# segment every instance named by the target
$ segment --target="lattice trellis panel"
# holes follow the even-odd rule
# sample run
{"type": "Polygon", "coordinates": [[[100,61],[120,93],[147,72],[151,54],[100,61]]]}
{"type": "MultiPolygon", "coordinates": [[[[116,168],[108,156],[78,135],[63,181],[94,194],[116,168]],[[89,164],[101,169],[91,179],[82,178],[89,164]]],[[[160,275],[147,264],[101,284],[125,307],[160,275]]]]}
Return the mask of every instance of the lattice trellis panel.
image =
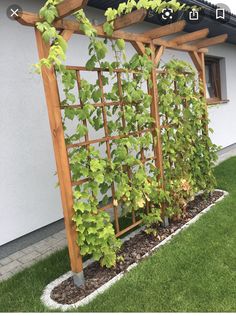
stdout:
{"type": "MultiPolygon", "coordinates": [[[[76,123],[75,126],[78,124],[83,124],[88,132],[78,142],[69,141],[70,137],[68,137],[66,143],[68,155],[70,158],[82,148],[88,149],[89,146],[96,146],[110,162],[112,159],[112,150],[114,145],[121,139],[132,137],[144,137],[146,136],[153,137],[153,145],[145,150],[143,147],[135,154],[143,164],[152,161],[157,167],[159,163],[158,157],[155,153],[154,137],[156,137],[156,124],[154,123],[144,129],[137,125],[132,127],[131,130],[127,129],[125,114],[126,112],[126,105],[130,106],[123,101],[124,97],[122,89],[122,77],[127,76],[133,76],[137,75],[137,72],[128,72],[118,68],[111,73],[107,70],[97,68],[92,71],[88,70],[84,67],[67,66],[67,69],[75,73],[79,95],[82,90],[81,83],[86,76],[86,82],[93,81],[98,81],[101,94],[100,100],[96,103],[92,100],[88,100],[88,103],[95,109],[100,109],[100,116],[102,120],[102,127],[98,129],[100,138],[97,136],[97,132],[91,127],[87,119],[76,123]],[[113,85],[114,81],[118,88],[118,100],[114,101],[108,100],[107,96],[109,95],[109,83],[105,88],[102,76],[106,76],[113,79],[113,85]],[[120,132],[115,134],[109,130],[109,123],[114,122],[114,114],[110,114],[117,111],[120,112],[117,122],[120,126],[120,132]],[[104,144],[106,147],[100,146],[104,144]],[[118,121],[120,117],[120,123],[118,121]]],[[[132,216],[131,223],[124,225],[122,222],[122,227],[121,229],[120,221],[119,206],[115,204],[116,187],[114,183],[111,186],[111,201],[107,204],[101,206],[99,211],[113,211],[114,224],[117,238],[121,236],[141,223],[139,216],[132,210],[132,216]]],[[[65,116],[64,111],[71,109],[83,109],[84,105],[80,97],[80,104],[74,105],[65,105],[61,106],[62,114],[63,118],[65,116]]],[[[73,187],[81,186],[91,180],[87,178],[78,179],[71,173],[73,187]]],[[[145,93],[148,93],[148,81],[143,88],[145,93]]],[[[149,110],[151,120],[154,111],[151,106],[149,110]]],[[[132,177],[132,171],[128,167],[127,172],[130,178],[132,177]]],[[[136,110],[139,105],[134,103],[132,107],[136,110]]]]}

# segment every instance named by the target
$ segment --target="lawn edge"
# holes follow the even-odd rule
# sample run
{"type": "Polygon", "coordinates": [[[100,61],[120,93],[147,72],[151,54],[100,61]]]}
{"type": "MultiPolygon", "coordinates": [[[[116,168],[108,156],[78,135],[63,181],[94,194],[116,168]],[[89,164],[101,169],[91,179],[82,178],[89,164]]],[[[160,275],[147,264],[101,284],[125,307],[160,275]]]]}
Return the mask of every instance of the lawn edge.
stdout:
{"type": "MultiPolygon", "coordinates": [[[[40,299],[44,306],[50,309],[59,309],[63,311],[67,311],[72,309],[86,305],[96,298],[98,295],[103,293],[119,280],[128,272],[134,268],[138,265],[140,261],[132,264],[124,271],[120,273],[99,288],[95,291],[83,299],[74,304],[60,304],[51,299],[50,295],[52,290],[61,283],[73,275],[74,274],[70,271],[64,274],[55,280],[51,282],[46,286],[40,299]]],[[[214,207],[218,203],[222,201],[225,197],[229,195],[229,193],[223,190],[217,189],[214,191],[222,192],[224,195],[217,200],[217,201],[206,208],[197,215],[192,219],[161,242],[144,255],[142,256],[141,260],[153,254],[154,251],[171,241],[173,237],[180,233],[182,231],[186,229],[191,225],[195,223],[206,213],[214,207]]],[[[91,264],[94,260],[87,260],[84,264],[84,268],[91,264]]],[[[131,234],[131,236],[127,236],[124,240],[132,238],[136,231],[131,234]]],[[[137,230],[140,231],[144,229],[142,228],[137,230]]]]}

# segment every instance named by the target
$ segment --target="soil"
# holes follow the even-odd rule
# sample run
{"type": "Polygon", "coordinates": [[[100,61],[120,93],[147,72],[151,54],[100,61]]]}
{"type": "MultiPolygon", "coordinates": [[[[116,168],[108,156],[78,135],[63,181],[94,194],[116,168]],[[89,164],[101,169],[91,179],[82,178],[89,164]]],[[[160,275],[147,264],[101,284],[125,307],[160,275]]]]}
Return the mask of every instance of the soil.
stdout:
{"type": "Polygon", "coordinates": [[[206,208],[217,201],[224,193],[215,190],[211,195],[207,197],[203,195],[196,196],[194,200],[188,203],[184,217],[176,221],[171,221],[169,226],[167,228],[163,227],[158,227],[158,236],[148,235],[143,231],[140,232],[136,235],[123,243],[121,249],[118,254],[118,258],[122,256],[122,260],[118,261],[116,267],[111,269],[103,268],[96,261],[84,269],[84,275],[86,281],[84,285],[78,288],[74,283],[72,276],[54,288],[51,293],[51,299],[61,304],[73,304],[81,300],[99,288],[121,272],[126,270],[130,265],[141,260],[143,255],[144,255],[166,238],[184,225],[206,208]]]}

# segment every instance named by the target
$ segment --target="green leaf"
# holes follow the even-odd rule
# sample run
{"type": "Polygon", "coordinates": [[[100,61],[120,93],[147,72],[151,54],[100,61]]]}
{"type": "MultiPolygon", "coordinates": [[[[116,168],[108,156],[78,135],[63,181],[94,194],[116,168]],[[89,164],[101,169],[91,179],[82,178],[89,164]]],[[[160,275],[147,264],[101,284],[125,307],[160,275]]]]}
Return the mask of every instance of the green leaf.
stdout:
{"type": "Polygon", "coordinates": [[[97,172],[95,171],[101,170],[102,166],[100,161],[97,159],[93,159],[90,163],[90,168],[92,172],[97,172]]]}
{"type": "Polygon", "coordinates": [[[78,124],[76,131],[79,138],[81,138],[86,135],[86,134],[88,131],[87,127],[81,124],[79,126],[78,124]]]}
{"type": "Polygon", "coordinates": [[[103,92],[99,89],[95,90],[92,92],[92,97],[95,103],[98,103],[96,102],[101,101],[102,93],[103,92]]]}
{"type": "Polygon", "coordinates": [[[114,28],[112,23],[110,22],[105,22],[103,25],[103,29],[105,33],[109,36],[112,36],[113,32],[114,32],[114,28]]]}
{"type": "Polygon", "coordinates": [[[125,41],[122,39],[118,39],[116,42],[117,47],[121,50],[124,50],[125,48],[125,41]]]}
{"type": "Polygon", "coordinates": [[[65,111],[65,117],[71,120],[73,120],[75,116],[75,110],[72,108],[66,108],[65,111]]]}
{"type": "Polygon", "coordinates": [[[91,70],[93,70],[95,68],[97,60],[95,55],[94,55],[87,61],[86,65],[86,69],[91,70]]]}
{"type": "Polygon", "coordinates": [[[86,205],[82,202],[78,201],[80,202],[76,202],[74,203],[74,207],[75,211],[79,211],[78,210],[82,212],[84,212],[86,208],[86,205]]]}

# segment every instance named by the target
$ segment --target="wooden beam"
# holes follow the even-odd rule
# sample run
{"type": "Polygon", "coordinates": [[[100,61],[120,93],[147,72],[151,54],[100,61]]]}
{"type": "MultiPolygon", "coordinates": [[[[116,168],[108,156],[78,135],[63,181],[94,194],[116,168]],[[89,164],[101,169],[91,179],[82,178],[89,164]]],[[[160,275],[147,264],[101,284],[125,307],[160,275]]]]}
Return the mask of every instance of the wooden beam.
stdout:
{"type": "Polygon", "coordinates": [[[208,49],[204,48],[200,49],[199,50],[196,46],[187,44],[179,45],[174,45],[168,41],[161,39],[156,39],[152,42],[157,46],[164,46],[169,49],[181,51],[191,51],[204,52],[204,53],[208,52],[208,49]]]}
{"type": "Polygon", "coordinates": [[[117,30],[142,22],[143,22],[147,14],[147,10],[143,9],[141,9],[132,12],[121,17],[118,17],[114,22],[114,29],[117,30]]]}
{"type": "Polygon", "coordinates": [[[144,36],[152,39],[156,39],[161,37],[166,36],[177,33],[183,31],[183,30],[186,25],[186,21],[183,20],[170,24],[156,28],[150,30],[143,33],[141,34],[144,36]]]}
{"type": "MultiPolygon", "coordinates": [[[[80,254],[79,247],[77,244],[77,233],[75,224],[72,219],[74,214],[73,205],[73,197],[71,177],[67,152],[64,135],[60,106],[60,101],[57,80],[54,69],[53,67],[49,68],[42,66],[42,74],[47,105],[50,126],[53,143],[55,157],[60,187],[64,216],[65,225],[67,237],[69,254],[70,258],[72,272],[77,273],[82,273],[83,267],[82,258],[80,254]]],[[[49,44],[45,43],[39,30],[35,28],[36,40],[40,59],[47,58],[49,52],[50,46],[49,44]]]]}
{"type": "Polygon", "coordinates": [[[66,16],[68,16],[82,8],[86,6],[88,1],[89,0],[64,0],[64,1],[57,5],[57,7],[58,15],[59,15],[57,19],[61,19],[66,16]]]}
{"type": "Polygon", "coordinates": [[[201,71],[199,71],[199,76],[202,81],[203,85],[203,94],[206,100],[207,96],[207,90],[206,92],[207,86],[206,79],[205,62],[205,57],[204,53],[199,53],[199,56],[198,54],[202,67],[201,71]]]}
{"type": "MultiPolygon", "coordinates": [[[[151,112],[151,114],[154,120],[155,126],[158,132],[157,131],[156,139],[157,137],[156,143],[154,146],[154,153],[157,158],[155,161],[156,167],[158,168],[159,172],[159,177],[161,181],[161,187],[164,188],[164,179],[163,158],[162,145],[161,128],[161,124],[159,106],[158,88],[157,81],[157,75],[156,66],[152,67],[151,76],[152,87],[148,87],[149,93],[152,97],[151,112]]],[[[155,55],[156,49],[153,43],[151,43],[150,46],[152,53],[151,59],[154,64],[155,62],[155,55]]]]}
{"type": "Polygon", "coordinates": [[[202,67],[202,71],[199,72],[199,78],[202,82],[203,86],[203,96],[205,99],[205,112],[203,116],[204,124],[204,131],[206,135],[209,135],[209,127],[207,121],[208,123],[208,118],[209,114],[208,113],[207,96],[207,89],[206,76],[205,59],[205,54],[203,53],[199,53],[199,57],[201,61],[202,67]]]}
{"type": "Polygon", "coordinates": [[[228,36],[228,34],[224,34],[222,35],[217,36],[210,38],[206,39],[195,44],[194,44],[198,49],[207,47],[217,45],[223,43],[227,40],[228,36]]]}
{"type": "MultiPolygon", "coordinates": [[[[117,30],[119,31],[114,32],[112,36],[109,38],[114,39],[119,39],[121,38],[128,42],[137,41],[139,41],[143,43],[149,44],[151,40],[148,38],[140,34],[131,33],[117,30]]],[[[80,25],[78,22],[71,20],[67,19],[59,20],[54,22],[53,25],[57,30],[70,30],[75,32],[73,33],[84,35],[84,34],[80,29],[80,25]]],[[[41,21],[43,20],[38,17],[38,15],[27,12],[21,12],[17,18],[16,16],[16,20],[20,23],[27,26],[32,26],[34,27],[36,23],[41,21]]],[[[100,37],[107,37],[106,33],[100,28],[102,27],[94,26],[97,31],[97,35],[100,37]]]]}
{"type": "MultiPolygon", "coordinates": [[[[114,30],[118,30],[138,23],[143,22],[147,14],[147,10],[144,9],[140,9],[127,14],[123,16],[119,17],[114,20],[114,30]]],[[[103,24],[102,24],[97,27],[98,28],[99,27],[103,29],[103,24]]]]}
{"type": "Polygon", "coordinates": [[[199,73],[203,71],[203,69],[204,65],[202,65],[202,61],[197,52],[189,52],[189,54],[196,68],[199,73]]]}
{"type": "Polygon", "coordinates": [[[134,41],[135,42],[131,42],[132,46],[134,47],[138,54],[143,55],[145,54],[146,50],[145,46],[142,42],[138,42],[134,41]]]}
{"type": "Polygon", "coordinates": [[[209,29],[207,28],[194,32],[190,33],[179,36],[169,41],[170,44],[175,45],[179,45],[183,44],[200,39],[206,38],[209,33],[209,29]]]}
{"type": "Polygon", "coordinates": [[[156,51],[156,54],[154,60],[155,65],[158,65],[162,56],[164,52],[165,48],[164,46],[160,46],[156,51]]]}
{"type": "MultiPolygon", "coordinates": [[[[120,39],[120,38],[125,40],[126,41],[131,42],[136,41],[148,44],[149,42],[150,44],[150,39],[146,38],[148,37],[141,36],[137,33],[132,33],[121,31],[115,31],[112,36],[111,38],[116,39],[120,39]]],[[[104,32],[97,35],[100,37],[107,37],[107,36],[104,32]]]]}
{"type": "Polygon", "coordinates": [[[21,11],[23,12],[19,12],[19,13],[15,18],[16,21],[23,25],[28,26],[35,27],[35,25],[37,22],[41,22],[42,20],[37,14],[25,11],[21,11]]]}

